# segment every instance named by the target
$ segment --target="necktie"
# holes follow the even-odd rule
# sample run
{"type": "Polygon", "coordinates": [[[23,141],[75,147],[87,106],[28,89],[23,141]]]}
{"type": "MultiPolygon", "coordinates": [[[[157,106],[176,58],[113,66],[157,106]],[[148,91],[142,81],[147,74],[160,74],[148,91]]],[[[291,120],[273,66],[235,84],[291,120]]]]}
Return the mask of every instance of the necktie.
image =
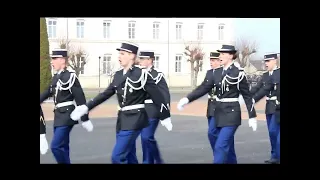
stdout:
{"type": "Polygon", "coordinates": [[[226,70],[223,70],[222,75],[223,76],[227,75],[226,74],[226,70]]]}

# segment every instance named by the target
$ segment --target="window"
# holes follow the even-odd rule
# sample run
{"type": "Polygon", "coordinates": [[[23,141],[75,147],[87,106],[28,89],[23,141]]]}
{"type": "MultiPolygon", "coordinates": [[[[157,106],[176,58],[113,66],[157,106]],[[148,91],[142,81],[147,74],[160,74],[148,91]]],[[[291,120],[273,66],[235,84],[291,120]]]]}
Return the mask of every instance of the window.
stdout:
{"type": "Polygon", "coordinates": [[[176,23],[176,39],[178,40],[182,39],[182,23],[176,23]]]}
{"type": "Polygon", "coordinates": [[[56,29],[57,21],[54,19],[49,19],[48,22],[48,38],[54,38],[58,37],[56,35],[56,29]]]}
{"type": "Polygon", "coordinates": [[[202,72],[203,70],[203,60],[200,60],[199,63],[201,66],[199,68],[199,72],[202,72]]]}
{"type": "Polygon", "coordinates": [[[197,38],[198,40],[202,40],[203,38],[203,32],[204,24],[203,23],[199,23],[197,29],[198,29],[197,38]]]}
{"type": "Polygon", "coordinates": [[[103,24],[103,38],[108,39],[110,38],[110,30],[111,22],[109,21],[104,21],[103,24]]]}
{"type": "Polygon", "coordinates": [[[182,55],[176,55],[175,60],[175,72],[181,72],[181,67],[182,59],[182,55]]]}
{"type": "Polygon", "coordinates": [[[80,57],[80,68],[79,66],[80,70],[80,74],[84,74],[85,70],[84,72],[84,69],[86,62],[85,56],[81,56],[83,57],[80,57]]]}
{"type": "Polygon", "coordinates": [[[155,68],[159,69],[159,60],[160,56],[159,55],[155,55],[155,58],[153,64],[155,68]]]}
{"type": "Polygon", "coordinates": [[[129,39],[135,39],[135,22],[133,21],[129,21],[128,25],[128,29],[129,39]]]}
{"type": "Polygon", "coordinates": [[[218,29],[218,40],[223,40],[224,38],[224,29],[225,25],[223,24],[219,24],[218,29]]]}
{"type": "Polygon", "coordinates": [[[102,72],[102,74],[109,75],[110,75],[111,72],[112,74],[111,59],[111,55],[104,55],[103,60],[102,69],[103,67],[102,72]]]}
{"type": "Polygon", "coordinates": [[[153,25],[153,39],[159,39],[159,31],[160,23],[156,22],[154,22],[153,25]]]}
{"type": "Polygon", "coordinates": [[[84,22],[85,24],[84,20],[77,20],[76,24],[77,26],[77,38],[84,38],[84,24],[85,26],[84,22]]]}

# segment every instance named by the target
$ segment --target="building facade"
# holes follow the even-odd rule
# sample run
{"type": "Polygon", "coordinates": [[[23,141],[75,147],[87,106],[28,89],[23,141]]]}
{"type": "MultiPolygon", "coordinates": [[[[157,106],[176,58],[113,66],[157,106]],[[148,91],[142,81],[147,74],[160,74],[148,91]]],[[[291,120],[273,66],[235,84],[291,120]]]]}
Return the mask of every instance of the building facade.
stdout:
{"type": "Polygon", "coordinates": [[[186,45],[196,46],[200,46],[205,54],[202,69],[198,77],[198,84],[202,81],[206,72],[209,68],[209,55],[211,51],[215,51],[225,43],[233,43],[233,18],[47,18],[48,34],[50,46],[50,50],[60,47],[61,42],[65,41],[69,41],[73,50],[81,50],[85,52],[86,64],[81,67],[81,72],[79,78],[82,84],[86,88],[98,88],[100,78],[100,87],[105,87],[109,84],[110,74],[119,68],[117,47],[119,47],[121,42],[126,41],[132,42],[138,44],[140,50],[152,50],[156,52],[155,66],[165,74],[168,84],[172,87],[185,87],[191,85],[190,68],[190,64],[184,54],[186,45]]]}

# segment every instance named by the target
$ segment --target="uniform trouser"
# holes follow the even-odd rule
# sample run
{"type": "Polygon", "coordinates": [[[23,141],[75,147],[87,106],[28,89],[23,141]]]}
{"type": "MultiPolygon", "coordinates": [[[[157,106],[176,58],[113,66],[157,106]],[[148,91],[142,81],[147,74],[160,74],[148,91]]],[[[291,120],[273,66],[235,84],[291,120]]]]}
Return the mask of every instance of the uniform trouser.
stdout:
{"type": "Polygon", "coordinates": [[[276,151],[277,145],[277,137],[279,133],[280,135],[280,127],[279,123],[276,122],[275,114],[267,114],[266,116],[267,124],[269,135],[270,142],[271,146],[271,159],[275,159],[278,160],[276,151]]]}
{"type": "Polygon", "coordinates": [[[69,126],[64,126],[54,127],[54,133],[53,138],[51,144],[51,150],[58,164],[68,164],[72,163],[70,161],[69,145],[70,139],[70,133],[73,127],[73,125],[69,126]]]}
{"type": "Polygon", "coordinates": [[[159,164],[163,163],[158,146],[157,141],[156,141],[154,136],[159,123],[159,119],[150,118],[149,121],[149,126],[143,129],[141,133],[141,140],[143,155],[143,163],[146,164],[155,164],[153,163],[159,164]]]}
{"type": "Polygon", "coordinates": [[[280,161],[280,127],[279,130],[277,137],[277,141],[276,145],[277,143],[276,148],[276,152],[277,156],[276,156],[279,161],[280,161]]]}
{"type": "Polygon", "coordinates": [[[133,149],[135,146],[135,142],[137,138],[141,132],[140,130],[122,130],[116,133],[116,143],[113,150],[112,155],[112,163],[115,164],[134,164],[138,163],[135,151],[135,148],[133,149]]]}
{"type": "Polygon", "coordinates": [[[237,159],[235,151],[234,140],[234,135],[238,126],[218,127],[216,127],[215,122],[215,118],[213,117],[208,117],[208,137],[211,147],[213,151],[214,158],[213,163],[238,164],[237,163],[237,159]]]}

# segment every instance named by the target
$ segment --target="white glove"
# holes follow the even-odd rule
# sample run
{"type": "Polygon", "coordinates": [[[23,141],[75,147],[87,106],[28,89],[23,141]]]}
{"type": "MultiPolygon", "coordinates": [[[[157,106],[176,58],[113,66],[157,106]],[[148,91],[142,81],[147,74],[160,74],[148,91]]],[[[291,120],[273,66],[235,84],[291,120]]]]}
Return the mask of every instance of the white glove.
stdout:
{"type": "Polygon", "coordinates": [[[43,155],[47,153],[48,149],[48,144],[45,134],[40,134],[40,153],[43,155]]]}
{"type": "Polygon", "coordinates": [[[93,125],[91,121],[89,120],[87,121],[86,121],[82,123],[82,127],[88,131],[89,132],[93,131],[93,125]]]}
{"type": "Polygon", "coordinates": [[[161,125],[165,127],[168,131],[172,131],[173,126],[171,120],[170,116],[169,118],[167,118],[165,119],[160,121],[161,125]]]}
{"type": "Polygon", "coordinates": [[[79,105],[81,106],[77,106],[73,111],[70,116],[72,120],[76,121],[80,120],[80,118],[84,115],[88,113],[88,107],[85,105],[79,105]]]}
{"type": "Polygon", "coordinates": [[[257,122],[256,118],[251,118],[248,120],[249,128],[250,126],[253,130],[254,131],[258,130],[257,129],[257,122]]]}
{"type": "Polygon", "coordinates": [[[178,110],[181,111],[182,111],[185,105],[189,103],[189,99],[185,97],[181,99],[177,105],[178,110]]]}
{"type": "Polygon", "coordinates": [[[244,105],[245,103],[245,102],[242,95],[240,93],[239,97],[239,101],[240,105],[244,105]]]}

